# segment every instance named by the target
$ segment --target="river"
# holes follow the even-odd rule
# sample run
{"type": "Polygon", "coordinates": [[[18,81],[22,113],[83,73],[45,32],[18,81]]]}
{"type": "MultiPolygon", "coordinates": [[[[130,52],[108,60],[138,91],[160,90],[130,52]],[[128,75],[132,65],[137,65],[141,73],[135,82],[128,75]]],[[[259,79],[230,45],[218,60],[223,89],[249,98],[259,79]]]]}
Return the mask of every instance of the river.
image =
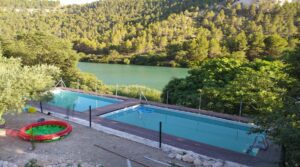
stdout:
{"type": "Polygon", "coordinates": [[[97,76],[98,79],[102,80],[105,84],[110,85],[142,85],[151,88],[162,90],[167,83],[174,77],[181,78],[187,76],[188,68],[175,68],[165,67],[149,66],[131,65],[109,64],[89,63],[83,62],[79,62],[78,66],[81,71],[91,73],[97,76]]]}

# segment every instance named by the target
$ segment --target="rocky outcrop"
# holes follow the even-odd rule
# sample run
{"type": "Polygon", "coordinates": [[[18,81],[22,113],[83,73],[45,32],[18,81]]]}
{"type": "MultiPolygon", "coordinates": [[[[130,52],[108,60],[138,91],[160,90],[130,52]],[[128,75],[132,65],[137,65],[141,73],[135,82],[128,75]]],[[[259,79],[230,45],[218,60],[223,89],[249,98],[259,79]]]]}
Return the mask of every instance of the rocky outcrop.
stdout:
{"type": "Polygon", "coordinates": [[[181,150],[163,149],[164,152],[168,153],[168,157],[172,159],[176,159],[179,160],[192,164],[196,167],[242,167],[244,166],[236,163],[235,163],[218,159],[211,158],[201,155],[197,154],[193,152],[189,151],[186,152],[181,150]]]}

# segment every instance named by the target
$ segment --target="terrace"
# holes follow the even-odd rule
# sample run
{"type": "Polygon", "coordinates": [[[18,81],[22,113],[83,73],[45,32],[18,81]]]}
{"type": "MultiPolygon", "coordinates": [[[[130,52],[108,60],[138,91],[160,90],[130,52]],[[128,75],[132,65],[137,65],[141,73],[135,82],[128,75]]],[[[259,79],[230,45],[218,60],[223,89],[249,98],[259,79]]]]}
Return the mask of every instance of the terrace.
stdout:
{"type": "MultiPolygon", "coordinates": [[[[188,164],[170,158],[164,153],[154,148],[122,138],[95,130],[79,124],[70,122],[73,127],[73,132],[68,136],[65,139],[53,142],[45,143],[35,143],[35,150],[30,150],[31,144],[30,142],[24,141],[15,136],[9,131],[5,132],[4,129],[0,129],[0,167],[1,165],[1,159],[9,161],[18,165],[19,166],[24,166],[29,160],[34,159],[38,160],[39,165],[50,167],[60,167],[76,165],[80,165],[83,167],[98,167],[103,166],[107,167],[126,166],[126,159],[131,159],[131,163],[133,167],[148,166],[163,166],[161,165],[143,158],[145,156],[165,162],[171,161],[184,165],[188,164]],[[114,153],[122,155],[126,155],[127,158],[122,157],[114,153]],[[104,150],[105,149],[110,150],[111,152],[104,150]]],[[[7,123],[6,127],[12,129],[18,129],[27,124],[33,122],[42,117],[48,120],[51,119],[62,120],[58,118],[39,113],[32,114],[22,113],[18,117],[10,116],[6,116],[7,123]]]]}
{"type": "MultiPolygon", "coordinates": [[[[247,118],[208,111],[193,109],[190,108],[140,100],[110,95],[103,95],[92,92],[86,92],[79,90],[67,88],[58,88],[60,89],[69,91],[82,93],[95,96],[117,99],[119,102],[111,105],[91,108],[90,112],[78,112],[70,109],[52,105],[48,103],[46,104],[42,103],[42,109],[44,113],[50,114],[56,118],[65,119],[73,123],[75,125],[75,129],[79,126],[86,129],[92,130],[81,125],[89,126],[98,131],[93,131],[93,133],[106,134],[104,135],[111,134],[120,141],[112,144],[115,148],[122,144],[115,144],[118,143],[123,143],[123,141],[130,142],[127,140],[142,144],[145,151],[150,150],[155,150],[162,154],[165,156],[175,151],[184,152],[191,152],[191,155],[205,157],[217,161],[222,160],[224,166],[231,166],[240,164],[250,166],[273,166],[279,163],[280,157],[280,148],[269,141],[269,148],[265,151],[261,150],[254,156],[249,155],[218,147],[195,141],[167,134],[163,130],[161,140],[162,148],[166,153],[157,150],[160,146],[160,137],[158,132],[140,127],[117,121],[106,119],[100,116],[119,110],[130,107],[142,104],[146,104],[171,109],[178,110],[190,113],[194,113],[217,118],[238,122],[247,123],[252,120],[247,119],[247,118]],[[75,124],[74,123],[75,123],[82,124],[80,125],[75,124]]],[[[30,103],[40,109],[40,104],[37,102],[32,102],[30,103]]],[[[94,138],[87,134],[86,138],[94,138]]],[[[85,129],[81,131],[85,134],[85,129]]],[[[136,148],[132,148],[133,152],[136,148]]],[[[39,115],[41,117],[46,115],[39,115]]],[[[101,143],[105,146],[107,144],[101,143]]],[[[169,158],[166,162],[171,160],[169,158]]],[[[96,152],[91,153],[95,154],[96,152]]]]}

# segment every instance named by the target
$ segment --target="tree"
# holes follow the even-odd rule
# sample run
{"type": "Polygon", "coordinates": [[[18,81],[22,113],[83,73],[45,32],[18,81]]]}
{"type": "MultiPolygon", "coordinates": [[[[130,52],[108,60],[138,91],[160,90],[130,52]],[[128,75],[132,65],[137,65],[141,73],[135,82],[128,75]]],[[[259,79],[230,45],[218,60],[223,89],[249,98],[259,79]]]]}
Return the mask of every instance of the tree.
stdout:
{"type": "Polygon", "coordinates": [[[206,37],[204,36],[202,36],[195,40],[192,40],[188,45],[189,58],[191,65],[191,66],[195,65],[207,58],[208,54],[209,43],[206,37]]]}
{"type": "Polygon", "coordinates": [[[160,38],[160,40],[159,44],[161,48],[165,48],[167,46],[168,42],[168,41],[167,37],[164,36],[160,38]]]}
{"type": "Polygon", "coordinates": [[[231,58],[217,58],[213,59],[208,59],[202,63],[199,67],[189,71],[189,76],[184,79],[175,79],[169,82],[163,91],[162,96],[165,101],[167,90],[173,94],[169,94],[170,103],[185,105],[191,107],[198,107],[199,104],[197,100],[199,96],[198,90],[202,89],[202,107],[205,109],[233,114],[238,114],[239,102],[244,101],[243,110],[243,114],[255,115],[259,115],[272,112],[277,109],[283,106],[282,96],[285,95],[290,88],[293,80],[285,71],[286,65],[278,61],[272,62],[260,60],[256,60],[252,62],[231,58]]]}
{"type": "Polygon", "coordinates": [[[226,16],[225,17],[225,13],[223,9],[219,12],[219,13],[216,18],[216,22],[217,24],[221,24],[222,25],[226,16]]]}
{"type": "Polygon", "coordinates": [[[6,57],[10,57],[21,58],[23,64],[31,66],[38,64],[45,64],[54,65],[60,68],[64,72],[68,71],[68,69],[72,68],[76,68],[77,62],[79,57],[73,49],[72,51],[72,44],[67,40],[61,39],[54,36],[42,33],[33,33],[29,34],[21,34],[16,36],[15,39],[9,40],[3,40],[3,55],[6,57]]]}
{"type": "MultiPolygon", "coordinates": [[[[198,90],[203,89],[214,88],[215,90],[223,88],[226,84],[234,78],[235,72],[234,72],[236,68],[242,65],[242,62],[238,60],[225,58],[221,59],[219,57],[214,59],[208,59],[199,66],[189,71],[189,76],[184,79],[174,79],[169,82],[164,89],[161,97],[162,97],[163,101],[166,101],[166,95],[169,90],[169,93],[170,104],[178,104],[187,106],[192,107],[198,107],[198,96],[199,98],[198,90]]],[[[210,95],[204,94],[203,99],[204,108],[211,109],[211,105],[212,99],[208,99],[210,95]]],[[[225,108],[223,108],[218,110],[214,107],[215,111],[219,111],[225,108]]],[[[216,97],[215,102],[220,102],[216,97]]]]}
{"type": "MultiPolygon", "coordinates": [[[[3,56],[8,57],[20,58],[23,65],[34,66],[43,64],[48,65],[52,65],[58,67],[62,71],[61,76],[67,86],[72,86],[74,82],[76,82],[79,80],[85,80],[85,75],[88,75],[88,74],[80,72],[77,67],[79,56],[72,48],[72,44],[67,40],[56,37],[55,36],[42,33],[35,33],[31,34],[22,34],[17,36],[15,40],[4,40],[3,47],[3,56]]],[[[92,86],[96,83],[103,88],[97,90],[106,90],[102,84],[100,84],[96,77],[89,75],[86,77],[90,78],[85,82],[92,82],[94,83],[84,84],[91,86],[89,90],[94,90],[96,86],[92,86]]]]}
{"type": "Polygon", "coordinates": [[[255,17],[257,12],[256,11],[257,6],[254,4],[253,3],[250,7],[249,15],[253,18],[255,17]]]}
{"type": "Polygon", "coordinates": [[[5,122],[2,116],[7,113],[12,113],[22,111],[25,105],[28,100],[38,100],[48,91],[55,85],[55,81],[59,75],[60,72],[58,68],[50,65],[38,65],[30,67],[22,65],[20,59],[9,58],[5,58],[0,55],[0,93],[1,91],[0,100],[0,125],[5,122]]]}
{"type": "Polygon", "coordinates": [[[267,55],[271,58],[276,59],[281,56],[281,54],[284,50],[288,44],[286,40],[277,34],[267,37],[264,41],[265,45],[265,51],[267,55]]]}
{"type": "Polygon", "coordinates": [[[189,61],[189,66],[194,66],[198,64],[202,61],[208,57],[209,46],[209,42],[207,38],[210,34],[210,31],[205,28],[200,28],[198,31],[197,37],[189,42],[186,42],[184,47],[187,48],[189,61]]]}
{"type": "Polygon", "coordinates": [[[291,76],[295,78],[287,95],[282,97],[284,100],[284,106],[275,110],[274,112],[259,116],[255,119],[257,124],[260,128],[255,131],[262,131],[266,133],[273,138],[274,141],[283,146],[282,149],[283,149],[284,159],[285,166],[300,166],[300,146],[299,142],[300,134],[300,103],[299,99],[300,87],[300,44],[294,50],[287,53],[285,61],[289,63],[289,64],[285,70],[289,72],[291,76]]]}
{"type": "Polygon", "coordinates": [[[209,54],[208,54],[210,58],[217,57],[220,55],[221,55],[221,47],[219,41],[215,39],[211,39],[209,45],[209,54]]]}
{"type": "Polygon", "coordinates": [[[84,38],[82,39],[81,39],[77,41],[74,42],[74,46],[73,48],[78,51],[81,52],[88,53],[86,54],[91,54],[96,53],[97,49],[97,43],[95,41],[91,41],[88,39],[84,38]]]}
{"type": "Polygon", "coordinates": [[[144,32],[142,36],[138,37],[135,42],[135,46],[136,46],[135,48],[138,53],[141,53],[145,51],[147,43],[146,38],[146,33],[144,32]]]}
{"type": "MultiPolygon", "coordinates": [[[[224,101],[228,101],[229,104],[239,103],[237,102],[241,101],[244,103],[243,108],[243,113],[247,113],[253,115],[257,115],[261,114],[270,113],[279,108],[283,106],[282,95],[287,93],[287,90],[280,86],[281,77],[287,79],[286,74],[282,74],[282,72],[274,69],[269,69],[274,64],[276,63],[268,64],[263,61],[264,65],[258,67],[258,69],[250,67],[240,67],[234,79],[228,83],[225,87],[225,89],[221,91],[223,94],[220,98],[224,101]],[[279,76],[270,76],[270,73],[275,73],[279,75],[279,76]],[[280,75],[285,75],[281,76],[280,75]]],[[[278,68],[282,69],[282,66],[279,62],[275,64],[279,66],[278,68]]],[[[248,65],[260,63],[262,62],[252,62],[248,65]]],[[[238,107],[234,104],[232,110],[238,107]]]]}
{"type": "Polygon", "coordinates": [[[250,47],[248,51],[248,57],[250,60],[254,60],[253,59],[262,57],[263,52],[265,47],[264,38],[264,37],[263,33],[259,32],[254,32],[254,34],[252,35],[250,35],[250,47]]]}
{"type": "Polygon", "coordinates": [[[300,103],[293,101],[286,102],[286,106],[282,109],[279,109],[273,112],[266,115],[261,116],[255,119],[258,126],[259,124],[259,128],[254,131],[261,131],[265,132],[278,144],[282,145],[285,166],[300,166],[300,145],[299,141],[300,135],[300,103]]]}
{"type": "Polygon", "coordinates": [[[300,80],[300,44],[298,44],[296,48],[287,55],[287,60],[288,62],[291,66],[291,74],[300,80]]]}
{"type": "Polygon", "coordinates": [[[295,98],[299,98],[300,94],[300,44],[298,44],[298,46],[292,51],[287,54],[286,60],[289,64],[288,70],[291,76],[293,76],[295,78],[295,82],[294,82],[292,87],[290,91],[289,90],[289,95],[295,98]]]}
{"type": "Polygon", "coordinates": [[[132,48],[132,42],[130,40],[126,40],[124,44],[124,49],[128,52],[130,52],[132,48]]]}
{"type": "Polygon", "coordinates": [[[246,35],[244,31],[240,32],[236,37],[235,40],[235,44],[236,46],[235,51],[246,51],[248,48],[247,39],[246,35]]]}

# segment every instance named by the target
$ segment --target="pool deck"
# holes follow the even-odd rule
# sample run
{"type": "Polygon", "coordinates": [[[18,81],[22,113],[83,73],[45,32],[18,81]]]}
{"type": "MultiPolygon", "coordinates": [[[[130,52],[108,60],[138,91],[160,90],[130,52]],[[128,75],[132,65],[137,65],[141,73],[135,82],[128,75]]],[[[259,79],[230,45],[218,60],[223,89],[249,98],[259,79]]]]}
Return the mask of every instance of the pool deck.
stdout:
{"type": "Polygon", "coordinates": [[[123,155],[135,161],[131,161],[133,167],[165,167],[165,165],[161,165],[155,162],[145,159],[144,156],[150,157],[163,162],[167,162],[171,161],[180,164],[185,167],[192,167],[191,165],[168,157],[164,152],[156,148],[146,146],[146,145],[112,135],[75,123],[67,121],[73,126],[73,132],[65,138],[59,141],[42,143],[36,141],[34,150],[30,150],[31,143],[23,140],[16,136],[15,131],[30,123],[35,122],[40,118],[44,118],[47,120],[60,120],[65,121],[67,120],[39,113],[21,113],[17,116],[13,115],[5,115],[6,123],[6,129],[0,129],[0,161],[5,160],[14,163],[20,167],[24,167],[27,162],[31,159],[35,159],[38,160],[38,164],[44,167],[79,167],[79,163],[83,167],[99,167],[103,165],[105,167],[127,167],[126,158],[120,156],[118,155],[123,155]],[[108,150],[115,152],[113,153],[106,150],[108,150]]]}
{"type": "MultiPolygon", "coordinates": [[[[93,92],[85,92],[85,91],[68,88],[60,88],[60,89],[78,92],[85,93],[98,96],[102,96],[112,98],[116,98],[122,100],[121,102],[116,104],[105,106],[106,107],[92,109],[92,122],[107,127],[131,134],[155,141],[159,141],[159,136],[158,132],[138,127],[115,121],[109,120],[99,117],[101,115],[115,111],[121,109],[141,104],[148,104],[172,109],[201,114],[209,116],[247,123],[251,122],[251,120],[247,118],[204,110],[193,109],[181,106],[177,106],[159,103],[155,102],[151,102],[141,101],[136,99],[117,96],[111,95],[106,95],[100,94],[93,92]]],[[[268,150],[264,151],[260,150],[256,156],[252,156],[213,146],[169,135],[163,133],[162,143],[187,150],[190,150],[196,153],[208,156],[214,158],[226,160],[243,164],[250,166],[261,166],[265,167],[272,166],[278,166],[280,158],[280,147],[270,142],[268,150]]],[[[72,111],[59,107],[51,106],[47,104],[43,104],[43,109],[54,112],[86,120],[89,121],[89,112],[76,112],[72,111]]],[[[40,103],[34,102],[29,103],[38,107],[40,103]]]]}

